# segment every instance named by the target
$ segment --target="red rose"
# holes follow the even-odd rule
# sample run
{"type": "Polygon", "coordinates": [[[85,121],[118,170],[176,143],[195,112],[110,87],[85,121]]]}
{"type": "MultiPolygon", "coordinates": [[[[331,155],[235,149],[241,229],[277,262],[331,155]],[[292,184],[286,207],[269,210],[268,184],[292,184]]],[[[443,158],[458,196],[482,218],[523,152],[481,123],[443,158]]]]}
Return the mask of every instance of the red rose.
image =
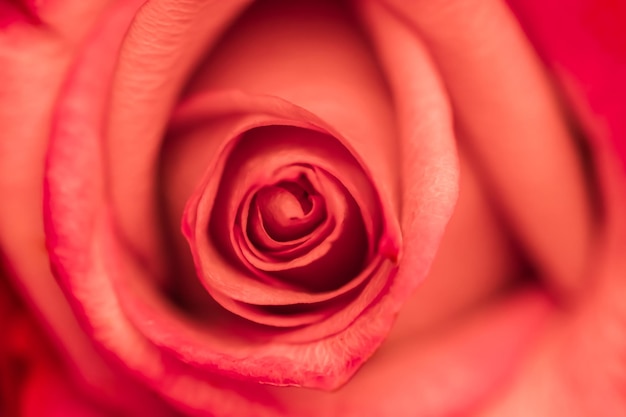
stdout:
{"type": "MultiPolygon", "coordinates": [[[[598,130],[587,107],[574,82],[567,85],[572,107],[552,81],[511,11],[498,1],[463,1],[245,2],[186,2],[163,0],[58,4],[4,3],[0,52],[3,85],[0,106],[0,191],[6,200],[0,208],[0,243],[8,275],[27,304],[23,306],[9,290],[0,318],[7,340],[0,359],[11,371],[3,380],[5,410],[29,415],[210,415],[227,416],[406,415],[516,415],[530,406],[534,415],[622,415],[624,312],[619,301],[626,228],[622,219],[624,178],[611,153],[606,132],[598,130]],[[50,339],[54,349],[38,341],[50,339]]],[[[529,36],[545,47],[546,61],[564,56],[538,24],[528,23],[529,36]]],[[[515,11],[530,22],[544,9],[520,8],[515,11]]]]}

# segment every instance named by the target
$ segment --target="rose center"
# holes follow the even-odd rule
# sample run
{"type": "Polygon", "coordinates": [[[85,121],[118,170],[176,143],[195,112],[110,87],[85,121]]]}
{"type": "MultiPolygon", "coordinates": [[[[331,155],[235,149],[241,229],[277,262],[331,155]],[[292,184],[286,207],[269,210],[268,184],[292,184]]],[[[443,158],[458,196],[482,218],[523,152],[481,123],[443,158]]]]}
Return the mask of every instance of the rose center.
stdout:
{"type": "Polygon", "coordinates": [[[269,237],[278,242],[286,242],[299,239],[313,232],[325,218],[325,209],[323,200],[316,192],[307,180],[302,177],[295,181],[282,181],[276,184],[264,187],[258,191],[252,204],[252,209],[260,220],[265,231],[269,237]]]}

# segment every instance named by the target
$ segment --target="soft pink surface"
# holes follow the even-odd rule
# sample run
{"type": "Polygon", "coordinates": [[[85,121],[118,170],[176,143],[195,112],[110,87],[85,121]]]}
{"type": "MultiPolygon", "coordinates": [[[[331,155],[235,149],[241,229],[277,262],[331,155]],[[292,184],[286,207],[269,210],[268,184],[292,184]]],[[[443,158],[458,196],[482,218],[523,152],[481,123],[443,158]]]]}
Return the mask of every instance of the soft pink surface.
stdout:
{"type": "Polygon", "coordinates": [[[51,0],[32,10],[44,25],[13,15],[0,37],[0,91],[12,104],[0,104],[0,193],[7,197],[0,206],[0,241],[6,270],[60,353],[37,343],[39,332],[14,296],[0,297],[0,329],[6,330],[0,363],[25,362],[32,366],[21,384],[8,383],[25,415],[144,415],[293,416],[606,415],[624,415],[624,321],[625,179],[606,143],[625,143],[618,111],[622,49],[599,3],[620,11],[612,2],[579,2],[561,17],[562,10],[539,2],[521,3],[517,11],[546,58],[563,75],[582,125],[593,138],[599,192],[589,193],[569,125],[538,59],[507,7],[495,1],[373,1],[356,1],[350,10],[324,3],[263,2],[236,19],[249,2],[178,2],[173,0],[67,3],[51,0]],[[291,197],[263,187],[282,174],[293,179],[304,171],[281,172],[284,162],[316,166],[305,175],[322,191],[315,203],[341,220],[325,223],[314,243],[341,241],[334,253],[322,244],[312,252],[290,248],[280,255],[299,257],[268,261],[267,248],[277,244],[256,224],[254,233],[228,226],[245,223],[260,203],[259,216],[277,224],[272,236],[302,236],[302,229],[290,229],[271,204],[291,197]],[[339,259],[357,261],[338,268],[354,278],[343,281],[326,270],[339,259]],[[578,12],[592,9],[588,32],[581,36],[578,12]],[[310,275],[275,272],[317,265],[310,275]],[[600,199],[604,215],[596,216],[592,198],[600,199]],[[579,39],[579,50],[559,39],[579,39]],[[249,189],[268,191],[253,197],[249,189]],[[317,282],[321,270],[329,281],[317,282]]]}
{"type": "Polygon", "coordinates": [[[624,100],[626,93],[626,35],[622,24],[626,18],[626,4],[618,0],[577,0],[568,3],[568,7],[564,8],[557,2],[527,1],[510,1],[511,7],[515,11],[528,34],[547,64],[559,79],[564,88],[570,90],[570,99],[579,109],[577,116],[583,120],[595,135],[614,143],[623,160],[626,160],[626,120],[623,116],[624,100]]]}
{"type": "Polygon", "coordinates": [[[62,360],[60,380],[72,379],[78,388],[78,396],[86,395],[97,399],[97,404],[134,413],[144,409],[159,416],[163,407],[154,405],[153,397],[137,384],[118,376],[103,360],[79,326],[73,313],[50,272],[49,259],[45,249],[42,209],[45,156],[55,101],[79,43],[98,20],[106,6],[107,1],[75,2],[69,4],[51,0],[41,6],[40,15],[46,26],[15,23],[7,27],[0,37],[0,98],[11,97],[11,104],[0,106],[0,124],[3,128],[0,143],[0,188],[7,196],[0,205],[0,242],[3,258],[3,269],[31,305],[44,329],[60,348],[62,360]],[[120,397],[120,391],[129,394],[120,397]]]}
{"type": "Polygon", "coordinates": [[[10,25],[22,24],[27,23],[32,24],[36,24],[40,23],[39,14],[39,6],[36,0],[6,0],[0,3],[0,28],[7,27],[10,25]]]}
{"type": "Polygon", "coordinates": [[[618,1],[581,1],[568,2],[567,7],[560,7],[559,2],[510,1],[530,37],[566,92],[570,111],[591,142],[604,205],[606,209],[603,231],[598,239],[593,262],[582,300],[566,314],[560,316],[523,365],[522,371],[510,389],[478,416],[560,415],[583,416],[599,415],[620,416],[626,414],[626,310],[624,302],[626,267],[624,254],[626,250],[626,193],[624,167],[626,159],[626,127],[623,111],[626,94],[626,35],[622,24],[626,15],[623,3],[618,1]]]}

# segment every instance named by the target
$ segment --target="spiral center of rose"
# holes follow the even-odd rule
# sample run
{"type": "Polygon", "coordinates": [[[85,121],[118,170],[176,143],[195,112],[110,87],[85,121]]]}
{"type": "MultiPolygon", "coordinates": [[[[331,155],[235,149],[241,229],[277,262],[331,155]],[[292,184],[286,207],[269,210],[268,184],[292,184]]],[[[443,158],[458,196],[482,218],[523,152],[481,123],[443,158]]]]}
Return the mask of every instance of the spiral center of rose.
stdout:
{"type": "Polygon", "coordinates": [[[252,217],[260,219],[263,228],[270,238],[279,242],[286,242],[301,238],[313,232],[324,219],[325,215],[323,198],[318,195],[306,178],[301,177],[294,181],[283,181],[277,184],[264,187],[258,191],[252,203],[252,210],[258,215],[252,217]]]}

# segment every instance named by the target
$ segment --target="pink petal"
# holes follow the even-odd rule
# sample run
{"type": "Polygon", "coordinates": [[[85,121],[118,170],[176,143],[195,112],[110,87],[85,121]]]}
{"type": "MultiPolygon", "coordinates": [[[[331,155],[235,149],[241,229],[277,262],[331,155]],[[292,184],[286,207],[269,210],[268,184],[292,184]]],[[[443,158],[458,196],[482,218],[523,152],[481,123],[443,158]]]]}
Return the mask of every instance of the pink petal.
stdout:
{"type": "Polygon", "coordinates": [[[589,261],[590,243],[595,226],[591,195],[586,188],[582,161],[577,155],[578,150],[547,77],[531,46],[508,9],[497,1],[460,1],[451,6],[445,2],[431,1],[412,3],[391,0],[383,2],[417,35],[422,37],[432,52],[451,96],[461,133],[460,140],[474,155],[484,169],[486,179],[519,237],[535,261],[546,272],[541,275],[566,298],[579,292],[583,286],[589,261]]]}
{"type": "Polygon", "coordinates": [[[508,1],[519,18],[523,26],[548,65],[555,71],[564,87],[573,90],[569,97],[575,104],[590,109],[578,111],[577,116],[585,122],[585,127],[599,136],[606,137],[615,144],[623,159],[626,159],[626,120],[623,116],[623,102],[626,95],[626,79],[623,75],[626,71],[626,38],[622,23],[626,17],[626,9],[623,2],[611,0],[584,0],[571,3],[568,8],[562,8],[558,2],[528,1],[508,1]]]}
{"type": "Polygon", "coordinates": [[[110,56],[119,60],[110,88],[112,95],[106,122],[107,127],[106,152],[107,179],[114,212],[121,236],[151,272],[154,280],[163,282],[170,267],[167,244],[163,239],[158,190],[159,153],[169,117],[181,91],[204,54],[209,53],[225,29],[251,1],[245,0],[222,2],[182,2],[175,0],[150,0],[139,12],[129,27],[118,54],[110,56]]]}
{"type": "Polygon", "coordinates": [[[626,245],[626,223],[624,215],[626,208],[626,176],[620,161],[607,137],[596,137],[595,158],[603,203],[606,208],[606,225],[596,248],[594,266],[589,277],[592,284],[587,287],[585,300],[566,314],[557,316],[521,368],[520,373],[508,389],[490,403],[480,415],[482,417],[519,415],[519,410],[529,411],[538,416],[570,415],[580,417],[597,414],[609,417],[623,416],[626,411],[626,399],[624,395],[626,384],[626,309],[624,303],[626,267],[624,252],[626,245]]]}
{"type": "MultiPolygon", "coordinates": [[[[78,324],[74,315],[53,277],[45,247],[42,217],[44,161],[52,116],[50,110],[54,105],[67,68],[84,36],[91,29],[106,3],[96,0],[88,2],[45,2],[39,11],[45,25],[34,27],[15,25],[0,33],[0,76],[2,83],[0,95],[8,100],[0,108],[0,122],[3,132],[0,142],[0,189],[6,197],[0,205],[0,245],[7,274],[34,312],[38,321],[60,352],[68,378],[80,382],[81,391],[106,402],[115,410],[136,412],[139,406],[153,408],[153,399],[147,402],[144,390],[108,368],[78,324]],[[119,390],[126,392],[126,397],[120,397],[119,390]]],[[[167,414],[161,403],[153,412],[167,414]]]]}
{"type": "Polygon", "coordinates": [[[626,313],[623,301],[625,290],[622,277],[626,274],[623,255],[626,242],[626,226],[624,219],[626,200],[624,193],[626,181],[620,156],[623,152],[624,126],[620,103],[624,94],[623,69],[623,50],[619,46],[624,38],[617,23],[624,14],[619,3],[596,1],[573,2],[566,10],[551,2],[511,2],[525,28],[567,92],[569,100],[581,126],[588,135],[600,190],[598,195],[605,210],[605,223],[594,253],[594,266],[589,272],[589,283],[585,297],[577,307],[557,321],[534,351],[510,389],[488,407],[481,416],[513,416],[522,408],[538,416],[551,416],[565,413],[574,416],[594,415],[619,416],[626,412],[624,390],[626,378],[626,313]]]}

